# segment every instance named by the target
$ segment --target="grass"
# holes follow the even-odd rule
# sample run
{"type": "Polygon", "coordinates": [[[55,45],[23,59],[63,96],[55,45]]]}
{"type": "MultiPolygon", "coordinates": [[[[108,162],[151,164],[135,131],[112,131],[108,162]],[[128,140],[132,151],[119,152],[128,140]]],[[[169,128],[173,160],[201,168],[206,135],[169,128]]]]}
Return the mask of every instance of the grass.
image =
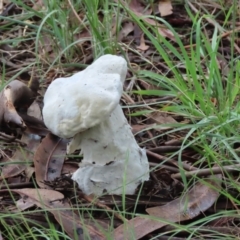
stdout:
{"type": "MultiPolygon", "coordinates": [[[[123,107],[128,110],[129,119],[138,122],[144,121],[149,112],[167,113],[182,119],[175,124],[164,124],[171,128],[156,134],[150,138],[146,137],[141,138],[139,142],[142,146],[147,146],[154,140],[183,137],[180,150],[166,155],[166,160],[177,159],[184,193],[202,177],[194,176],[187,178],[182,164],[185,160],[183,155],[190,146],[195,152],[193,166],[199,168],[211,168],[218,165],[224,174],[222,181],[221,198],[230,201],[237,211],[240,202],[238,197],[239,187],[238,175],[224,170],[224,166],[239,163],[239,155],[237,146],[239,142],[239,93],[240,85],[239,70],[240,64],[237,49],[238,33],[234,31],[238,23],[237,0],[229,7],[222,1],[214,1],[218,11],[213,12],[213,6],[200,1],[187,1],[183,3],[172,2],[175,8],[184,7],[184,17],[190,19],[191,25],[184,28],[172,27],[167,18],[161,18],[157,15],[145,16],[141,17],[126,5],[118,1],[102,0],[84,1],[43,1],[44,6],[39,10],[35,10],[24,1],[14,0],[13,3],[23,10],[16,14],[7,16],[0,16],[0,20],[5,21],[0,27],[3,34],[0,43],[6,44],[19,50],[15,57],[23,50],[30,53],[32,57],[14,63],[24,63],[24,67],[11,67],[8,63],[16,58],[9,58],[7,63],[3,62],[1,66],[1,90],[10,81],[19,77],[23,79],[22,72],[39,77],[44,87],[47,80],[60,76],[70,75],[69,67],[75,71],[82,69],[94,59],[104,54],[122,54],[129,60],[130,80],[139,79],[155,87],[151,90],[143,88],[135,81],[132,89],[125,93],[132,99],[136,100],[134,105],[123,107]],[[124,23],[130,21],[140,28],[148,42],[153,53],[147,56],[143,53],[137,50],[133,40],[127,41],[117,40],[124,23]],[[156,25],[149,24],[145,19],[151,19],[163,25],[173,33],[175,42],[165,38],[160,34],[156,25]],[[144,100],[154,98],[159,98],[170,95],[172,100],[160,101],[155,104],[137,104],[137,100],[144,100]],[[49,48],[42,47],[47,43],[51,44],[49,48]],[[23,34],[16,35],[20,28],[23,34]]],[[[24,214],[8,212],[0,217],[2,234],[7,239],[46,239],[71,239],[49,219],[47,226],[31,226],[24,214]],[[24,224],[9,225],[9,218],[16,222],[22,220],[24,224]]],[[[169,224],[168,230],[151,235],[152,240],[165,235],[169,237],[180,236],[185,232],[188,239],[201,238],[201,230],[211,222],[221,218],[238,219],[235,210],[222,209],[218,208],[216,212],[207,214],[183,224],[169,224]]],[[[138,213],[139,194],[133,211],[128,211],[126,195],[122,196],[122,206],[115,206],[115,212],[127,218],[138,213]]],[[[204,236],[213,239],[234,239],[234,234],[227,233],[223,234],[214,229],[210,230],[206,227],[204,236]]],[[[100,215],[99,208],[93,206],[91,210],[75,203],[82,217],[87,212],[91,220],[100,215]]],[[[111,219],[109,233],[105,232],[107,239],[111,239],[111,231],[114,227],[114,216],[107,210],[101,210],[103,215],[111,219]]],[[[40,211],[35,209],[28,212],[34,214],[40,211]]],[[[164,162],[156,166],[156,171],[164,162]]],[[[143,131],[136,135],[147,134],[143,131]]],[[[154,3],[149,0],[149,7],[154,3]]],[[[150,131],[155,129],[148,127],[150,131]]]]}

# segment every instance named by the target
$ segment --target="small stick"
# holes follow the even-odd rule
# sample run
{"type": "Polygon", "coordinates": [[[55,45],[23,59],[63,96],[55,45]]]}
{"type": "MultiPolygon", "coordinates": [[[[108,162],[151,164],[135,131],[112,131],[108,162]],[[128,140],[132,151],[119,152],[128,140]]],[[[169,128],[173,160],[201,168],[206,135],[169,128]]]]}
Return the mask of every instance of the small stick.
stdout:
{"type": "Polygon", "coordinates": [[[171,145],[172,146],[178,146],[182,144],[183,138],[181,139],[173,139],[166,142],[164,144],[167,146],[171,145]]]}
{"type": "MultiPolygon", "coordinates": [[[[240,164],[234,164],[236,165],[232,165],[219,167],[206,168],[206,169],[195,170],[187,172],[184,173],[187,178],[195,176],[199,176],[197,177],[203,176],[215,174],[219,174],[224,172],[223,171],[231,172],[238,171],[240,172],[240,164]]],[[[180,179],[181,177],[181,173],[177,173],[175,174],[171,174],[172,178],[175,178],[180,179]]]]}
{"type": "MultiPolygon", "coordinates": [[[[154,153],[148,150],[146,150],[147,154],[151,156],[156,158],[161,161],[166,161],[166,162],[178,167],[179,167],[177,162],[172,159],[168,159],[167,157],[160,155],[156,153],[154,153]]],[[[198,169],[194,167],[187,164],[183,162],[182,161],[182,165],[183,169],[188,170],[186,171],[196,170],[198,169]]]]}
{"type": "Polygon", "coordinates": [[[161,147],[151,148],[147,150],[154,152],[155,153],[164,153],[173,152],[178,150],[182,147],[180,146],[159,146],[161,147]]]}
{"type": "MultiPolygon", "coordinates": [[[[161,165],[160,168],[161,170],[162,168],[170,171],[175,173],[179,173],[179,169],[177,168],[165,165],[161,165]]],[[[149,162],[150,167],[155,167],[159,165],[160,164],[149,162]]]]}

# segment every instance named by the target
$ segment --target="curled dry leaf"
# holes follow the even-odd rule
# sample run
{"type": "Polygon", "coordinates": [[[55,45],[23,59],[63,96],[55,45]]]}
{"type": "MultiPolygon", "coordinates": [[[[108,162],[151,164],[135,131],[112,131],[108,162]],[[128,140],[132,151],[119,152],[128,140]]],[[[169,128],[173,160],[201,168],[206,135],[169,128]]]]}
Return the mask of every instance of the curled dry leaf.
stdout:
{"type": "Polygon", "coordinates": [[[114,240],[133,239],[139,239],[152,232],[167,225],[167,222],[179,222],[192,219],[196,217],[200,214],[205,211],[212,206],[219,196],[219,192],[221,187],[221,183],[222,175],[214,175],[211,179],[207,179],[203,182],[198,182],[192,189],[187,192],[184,196],[174,200],[163,206],[159,206],[151,208],[146,209],[147,213],[152,216],[159,218],[159,221],[144,217],[137,217],[127,222],[127,226],[123,224],[116,228],[114,232],[114,240]],[[165,221],[161,221],[162,218],[165,221]]]}
{"type": "Polygon", "coordinates": [[[35,93],[25,84],[20,81],[16,80],[14,80],[7,85],[0,94],[0,125],[8,125],[6,126],[13,125],[22,128],[26,128],[26,126],[22,118],[18,114],[16,109],[20,108],[25,109],[26,109],[31,105],[34,100],[35,96],[35,93]]]}
{"type": "MultiPolygon", "coordinates": [[[[25,164],[26,161],[32,161],[33,157],[33,153],[37,150],[36,149],[40,142],[40,136],[33,134],[29,133],[28,128],[27,131],[23,132],[21,139],[21,142],[25,143],[26,145],[24,149],[23,148],[19,146],[15,152],[13,156],[9,161],[14,162],[21,162],[23,163],[13,164],[8,164],[3,167],[0,179],[12,177],[19,175],[23,171],[27,172],[31,172],[31,167],[25,164]]],[[[25,116],[36,116],[32,119],[36,120],[41,119],[40,109],[39,105],[33,102],[31,106],[28,108],[27,113],[25,116]]]]}
{"type": "MultiPolygon", "coordinates": [[[[52,213],[57,221],[62,227],[67,234],[73,239],[84,240],[86,236],[89,236],[89,239],[97,240],[101,240],[106,239],[103,234],[94,227],[86,224],[83,225],[81,221],[79,216],[75,214],[72,210],[67,210],[72,208],[68,203],[64,201],[64,195],[61,193],[53,190],[43,189],[30,189],[26,188],[24,189],[11,189],[11,191],[20,194],[25,200],[29,202],[29,207],[33,202],[37,206],[52,213]]],[[[0,190],[0,192],[7,191],[5,190],[0,190]]]]}
{"type": "Polygon", "coordinates": [[[173,9],[172,7],[171,0],[160,0],[159,3],[158,8],[161,15],[161,17],[167,16],[172,14],[173,13],[172,9],[173,9]]]}
{"type": "Polygon", "coordinates": [[[42,188],[51,188],[43,183],[45,182],[43,181],[53,181],[55,178],[60,177],[62,168],[63,166],[65,156],[67,144],[67,140],[58,137],[50,133],[42,140],[42,141],[40,145],[38,147],[35,153],[34,158],[35,172],[36,178],[38,185],[42,188]]]}

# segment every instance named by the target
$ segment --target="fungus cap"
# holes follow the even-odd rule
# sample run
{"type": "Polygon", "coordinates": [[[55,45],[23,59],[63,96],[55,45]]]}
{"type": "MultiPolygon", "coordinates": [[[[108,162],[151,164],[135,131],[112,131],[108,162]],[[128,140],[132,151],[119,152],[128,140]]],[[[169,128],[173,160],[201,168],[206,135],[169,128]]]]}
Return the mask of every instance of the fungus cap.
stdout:
{"type": "Polygon", "coordinates": [[[80,132],[82,132],[97,125],[110,116],[111,112],[115,109],[119,102],[122,94],[123,89],[122,85],[127,73],[127,64],[123,57],[111,55],[104,55],[96,60],[96,61],[84,70],[70,77],[64,78],[59,78],[52,82],[45,93],[44,99],[43,116],[46,125],[55,135],[65,138],[69,138],[80,132]]]}

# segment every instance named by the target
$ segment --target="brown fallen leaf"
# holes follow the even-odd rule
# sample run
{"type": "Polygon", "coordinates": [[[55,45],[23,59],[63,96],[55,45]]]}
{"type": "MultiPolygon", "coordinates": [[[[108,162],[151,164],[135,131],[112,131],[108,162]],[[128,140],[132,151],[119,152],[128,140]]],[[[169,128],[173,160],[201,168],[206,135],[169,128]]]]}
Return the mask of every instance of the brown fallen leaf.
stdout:
{"type": "Polygon", "coordinates": [[[160,0],[158,6],[159,11],[161,15],[161,17],[167,16],[172,14],[173,13],[172,9],[173,9],[171,2],[171,0],[160,0]]]}
{"type": "Polygon", "coordinates": [[[153,120],[154,123],[161,124],[173,124],[178,122],[172,117],[166,113],[164,113],[156,111],[157,112],[153,112],[148,115],[149,118],[153,120]]]}
{"type": "Polygon", "coordinates": [[[171,40],[176,42],[176,40],[174,35],[172,31],[166,28],[162,27],[163,28],[158,28],[158,31],[160,35],[171,40]]]}
{"type": "Polygon", "coordinates": [[[64,161],[66,151],[67,141],[68,140],[62,139],[50,133],[42,140],[42,141],[40,145],[38,147],[35,153],[34,158],[34,162],[36,179],[38,184],[41,188],[48,188],[50,189],[51,187],[45,184],[44,185],[44,181],[53,181],[55,178],[60,177],[64,161]]]}
{"type": "Polygon", "coordinates": [[[151,124],[148,125],[144,124],[145,125],[136,124],[135,125],[131,125],[132,131],[132,132],[134,135],[140,132],[145,131],[149,129],[153,126],[153,124],[149,125],[151,124]]]}
{"type": "MultiPolygon", "coordinates": [[[[26,145],[24,148],[20,147],[18,147],[13,156],[9,161],[12,162],[21,162],[23,163],[13,164],[8,164],[3,167],[0,179],[6,179],[10,177],[13,177],[18,175],[24,171],[26,172],[30,172],[31,167],[25,164],[26,161],[32,161],[33,157],[33,153],[37,150],[36,149],[40,142],[40,136],[30,133],[29,132],[27,128],[27,131],[23,132],[21,139],[21,142],[25,143],[26,145]]],[[[24,116],[30,116],[28,117],[35,116],[36,121],[37,120],[42,118],[41,117],[39,105],[37,105],[33,102],[29,108],[27,110],[27,114],[24,116]]]]}
{"type": "Polygon", "coordinates": [[[140,51],[145,51],[149,49],[149,45],[146,45],[144,37],[144,33],[143,35],[142,33],[140,41],[140,45],[136,47],[138,48],[136,49],[142,50],[140,51]]]}
{"type": "Polygon", "coordinates": [[[132,22],[127,22],[123,23],[122,29],[120,31],[118,36],[118,40],[119,42],[121,41],[126,37],[134,30],[134,26],[132,22]]]}
{"type": "MultiPolygon", "coordinates": [[[[52,213],[57,221],[62,227],[67,234],[73,239],[83,240],[87,238],[85,237],[89,235],[89,239],[98,240],[103,240],[107,238],[104,235],[94,227],[86,224],[80,221],[80,217],[72,211],[70,206],[64,199],[64,195],[61,193],[53,190],[43,189],[32,189],[26,188],[24,189],[11,189],[11,191],[20,194],[25,200],[29,197],[29,203],[33,203],[37,206],[52,213]]],[[[0,190],[0,192],[5,192],[8,190],[0,190]]]]}
{"type": "Polygon", "coordinates": [[[147,213],[155,218],[155,220],[150,217],[137,217],[133,219],[128,221],[127,225],[123,224],[114,230],[114,240],[133,239],[139,239],[152,232],[164,226],[168,225],[167,222],[179,222],[195,218],[197,216],[212,206],[219,196],[219,192],[221,187],[221,183],[222,175],[214,175],[211,179],[207,179],[203,182],[205,183],[199,182],[191,189],[184,196],[174,200],[165,205],[161,206],[154,207],[146,209],[147,213]],[[157,217],[160,220],[156,220],[157,217]]]}
{"type": "Polygon", "coordinates": [[[35,93],[25,84],[20,81],[16,80],[14,80],[7,85],[0,94],[0,125],[4,125],[4,124],[8,126],[13,124],[15,126],[22,128],[26,128],[26,126],[22,118],[18,114],[16,109],[18,108],[22,108],[26,109],[31,105],[34,100],[35,96],[35,93]]]}
{"type": "MultiPolygon", "coordinates": [[[[167,29],[165,26],[154,20],[145,16],[146,15],[148,15],[152,12],[149,12],[143,13],[143,7],[140,2],[141,1],[133,0],[129,3],[129,9],[133,12],[140,18],[144,21],[153,26],[157,27],[158,31],[161,36],[166,37],[176,42],[175,36],[174,35],[171,30],[167,29]]],[[[127,5],[122,1],[121,1],[123,5],[127,5]]]]}
{"type": "Polygon", "coordinates": [[[18,210],[23,211],[28,209],[34,206],[35,205],[35,201],[32,199],[28,197],[26,197],[25,195],[17,201],[16,202],[16,206],[18,210]]]}

